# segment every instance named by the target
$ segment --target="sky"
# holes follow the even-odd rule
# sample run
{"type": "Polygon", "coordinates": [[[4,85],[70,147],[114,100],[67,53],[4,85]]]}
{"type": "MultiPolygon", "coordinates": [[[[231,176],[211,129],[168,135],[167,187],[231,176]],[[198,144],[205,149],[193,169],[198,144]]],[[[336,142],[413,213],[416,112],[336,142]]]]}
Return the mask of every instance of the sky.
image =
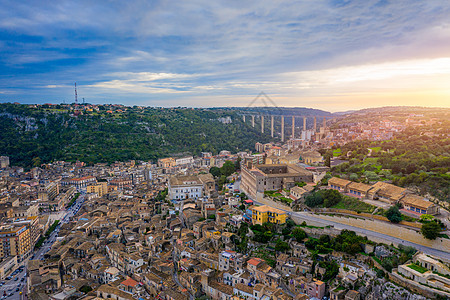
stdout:
{"type": "Polygon", "coordinates": [[[89,103],[118,103],[128,105],[208,107],[227,106],[246,106],[263,90],[279,106],[317,108],[334,112],[364,108],[396,105],[450,107],[450,1],[434,0],[373,0],[233,1],[190,0],[186,1],[81,1],[0,1],[0,102],[41,103],[74,103],[74,82],[78,87],[78,98],[89,103]]]}

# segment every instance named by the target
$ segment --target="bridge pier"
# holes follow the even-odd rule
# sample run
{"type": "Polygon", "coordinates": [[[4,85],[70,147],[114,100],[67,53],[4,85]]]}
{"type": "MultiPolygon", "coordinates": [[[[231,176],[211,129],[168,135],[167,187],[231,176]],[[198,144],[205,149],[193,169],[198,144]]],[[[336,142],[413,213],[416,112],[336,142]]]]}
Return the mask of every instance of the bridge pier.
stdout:
{"type": "Polygon", "coordinates": [[[265,116],[261,115],[261,133],[264,133],[264,117],[265,116]]]}
{"type": "Polygon", "coordinates": [[[274,135],[274,116],[271,116],[271,136],[273,139],[274,135]]]}
{"type": "Polygon", "coordinates": [[[292,139],[296,138],[295,137],[295,116],[292,116],[292,139]]]}

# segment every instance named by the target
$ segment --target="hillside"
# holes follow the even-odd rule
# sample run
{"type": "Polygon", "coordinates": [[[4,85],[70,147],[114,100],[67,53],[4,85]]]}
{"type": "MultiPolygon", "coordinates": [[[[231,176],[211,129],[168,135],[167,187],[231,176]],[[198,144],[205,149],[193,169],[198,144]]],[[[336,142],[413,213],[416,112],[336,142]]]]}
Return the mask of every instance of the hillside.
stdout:
{"type": "MultiPolygon", "coordinates": [[[[88,163],[123,161],[131,159],[144,160],[151,160],[171,155],[191,154],[198,155],[203,151],[217,153],[221,150],[228,150],[234,152],[252,150],[257,141],[268,142],[272,139],[269,132],[261,134],[259,127],[251,127],[250,122],[244,123],[238,109],[207,109],[128,107],[117,105],[98,106],[92,111],[85,106],[81,115],[73,116],[73,105],[47,105],[37,106],[14,104],[0,104],[0,155],[10,156],[11,164],[27,167],[56,160],[81,161],[88,163]],[[232,124],[221,123],[218,118],[231,116],[232,124]]],[[[329,113],[312,110],[308,114],[324,115],[329,113]]],[[[280,124],[276,123],[274,128],[279,131],[280,124]]]]}

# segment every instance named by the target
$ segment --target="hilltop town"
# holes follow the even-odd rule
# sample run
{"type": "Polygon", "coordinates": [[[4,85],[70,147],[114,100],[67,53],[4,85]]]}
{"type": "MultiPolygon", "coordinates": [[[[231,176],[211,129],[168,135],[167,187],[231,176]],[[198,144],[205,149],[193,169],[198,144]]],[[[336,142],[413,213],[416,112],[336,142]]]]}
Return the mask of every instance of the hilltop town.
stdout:
{"type": "MultiPolygon", "coordinates": [[[[203,152],[198,156],[171,156],[152,161],[134,161],[88,164],[81,162],[53,161],[27,170],[10,164],[9,156],[1,156],[0,193],[2,224],[0,229],[2,261],[0,265],[0,292],[4,298],[57,299],[313,299],[420,299],[449,297],[450,253],[448,202],[409,185],[399,187],[395,168],[384,169],[382,157],[388,155],[388,150],[368,144],[352,146],[350,140],[373,141],[391,139],[393,134],[409,130],[406,123],[384,121],[383,135],[378,134],[379,122],[363,129],[361,125],[338,124],[305,130],[300,138],[292,138],[284,142],[255,143],[254,151],[231,152],[224,149],[218,153],[203,152]],[[335,145],[324,150],[323,144],[335,145]]],[[[430,124],[412,120],[424,127],[432,137],[439,128],[439,120],[429,120],[430,124]]]]}

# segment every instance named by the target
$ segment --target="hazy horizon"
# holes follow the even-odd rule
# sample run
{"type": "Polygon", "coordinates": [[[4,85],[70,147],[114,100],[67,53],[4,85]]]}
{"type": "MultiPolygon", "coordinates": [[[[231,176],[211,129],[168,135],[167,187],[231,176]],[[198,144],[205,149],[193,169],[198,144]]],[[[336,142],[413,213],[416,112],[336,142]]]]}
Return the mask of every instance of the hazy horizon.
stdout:
{"type": "Polygon", "coordinates": [[[41,103],[71,103],[74,99],[74,82],[78,82],[78,100],[96,104],[109,103],[169,107],[206,107],[245,106],[261,91],[265,91],[279,106],[315,108],[333,112],[388,106],[450,107],[450,4],[439,1],[414,2],[408,1],[330,1],[313,2],[263,1],[254,4],[235,1],[195,1],[171,3],[164,1],[111,2],[31,1],[20,3],[13,1],[1,1],[3,9],[0,13],[0,102],[41,103]]]}

